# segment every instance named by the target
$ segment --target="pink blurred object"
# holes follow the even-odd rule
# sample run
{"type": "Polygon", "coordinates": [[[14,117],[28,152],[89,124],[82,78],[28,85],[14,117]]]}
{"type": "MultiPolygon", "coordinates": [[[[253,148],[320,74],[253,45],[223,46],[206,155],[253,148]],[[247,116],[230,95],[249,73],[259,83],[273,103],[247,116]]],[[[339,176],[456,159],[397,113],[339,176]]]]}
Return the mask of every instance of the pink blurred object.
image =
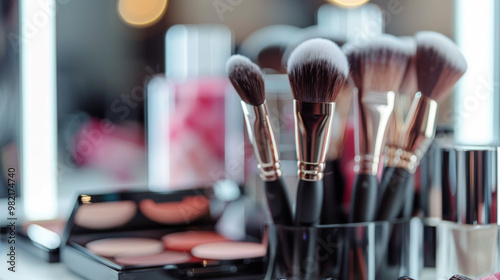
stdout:
{"type": "Polygon", "coordinates": [[[345,178],[345,186],[343,200],[343,205],[344,213],[349,213],[349,206],[351,199],[352,186],[354,181],[355,173],[354,169],[355,163],[354,159],[355,155],[354,136],[354,123],[352,118],[349,118],[347,121],[344,133],[344,147],[341,159],[342,166],[342,170],[344,174],[345,178]]]}
{"type": "Polygon", "coordinates": [[[14,178],[11,178],[12,179],[16,181],[20,181],[20,175],[21,171],[19,167],[19,153],[16,142],[11,142],[3,147],[0,151],[1,159],[0,166],[4,166],[4,170],[0,171],[0,172],[4,172],[4,174],[5,178],[9,178],[11,177],[8,177],[8,173],[14,173],[14,178]],[[15,172],[8,172],[8,168],[13,168],[17,171],[15,172]]]}
{"type": "Polygon", "coordinates": [[[105,120],[92,119],[75,134],[73,149],[71,151],[77,165],[86,166],[92,166],[110,173],[118,179],[124,181],[130,180],[138,170],[144,168],[145,158],[144,130],[142,126],[138,124],[129,122],[124,124],[117,125],[105,120]]]}
{"type": "Polygon", "coordinates": [[[230,82],[225,78],[211,78],[182,81],[174,85],[173,109],[170,118],[170,130],[169,134],[170,140],[170,187],[179,188],[194,186],[202,184],[209,184],[228,177],[225,170],[225,113],[226,91],[230,82]]]}
{"type": "Polygon", "coordinates": [[[500,272],[480,278],[477,280],[500,280],[500,272]]]}

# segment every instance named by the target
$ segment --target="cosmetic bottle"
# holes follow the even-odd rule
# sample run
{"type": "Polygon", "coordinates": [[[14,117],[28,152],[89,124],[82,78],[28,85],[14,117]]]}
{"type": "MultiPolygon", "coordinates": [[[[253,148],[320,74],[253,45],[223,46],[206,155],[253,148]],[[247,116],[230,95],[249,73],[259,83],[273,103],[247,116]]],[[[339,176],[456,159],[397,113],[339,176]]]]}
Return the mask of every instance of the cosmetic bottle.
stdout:
{"type": "Polygon", "coordinates": [[[441,167],[442,173],[441,177],[442,199],[442,219],[437,226],[437,255],[436,266],[438,279],[448,279],[456,273],[475,279],[492,273],[499,270],[498,247],[498,205],[497,194],[498,172],[498,147],[463,146],[443,147],[441,151],[442,163],[441,167]]]}
{"type": "Polygon", "coordinates": [[[233,50],[232,32],[226,27],[221,25],[175,25],[168,30],[165,37],[166,59],[166,83],[160,87],[162,92],[148,93],[148,109],[154,107],[155,111],[160,113],[148,112],[148,136],[148,158],[159,158],[162,163],[148,160],[150,170],[156,168],[156,172],[149,172],[151,185],[150,189],[158,191],[168,189],[183,189],[202,184],[211,184],[219,180],[229,179],[238,182],[243,180],[244,168],[243,121],[236,93],[231,92],[225,69],[225,65],[233,50]],[[159,121],[155,118],[168,119],[168,121],[159,121]],[[153,138],[161,139],[155,142],[153,138]],[[159,152],[165,153],[158,156],[159,152]]]}

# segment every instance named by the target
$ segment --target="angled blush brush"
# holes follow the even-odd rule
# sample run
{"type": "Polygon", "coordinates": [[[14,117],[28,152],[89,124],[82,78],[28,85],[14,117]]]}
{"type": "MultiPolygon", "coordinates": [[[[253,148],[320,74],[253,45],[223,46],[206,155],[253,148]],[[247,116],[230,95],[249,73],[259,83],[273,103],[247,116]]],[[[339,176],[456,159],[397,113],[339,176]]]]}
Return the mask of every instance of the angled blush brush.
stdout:
{"type": "Polygon", "coordinates": [[[434,137],[437,117],[438,101],[449,94],[450,90],[467,69],[467,62],[456,45],[447,37],[439,33],[428,31],[423,31],[414,35],[417,43],[416,63],[418,90],[414,98],[402,130],[398,146],[399,149],[392,174],[387,174],[388,178],[377,212],[377,220],[388,220],[396,218],[401,211],[405,201],[405,181],[416,171],[421,159],[427,151],[434,137]]]}
{"type": "Polygon", "coordinates": [[[281,165],[280,161],[278,144],[275,140],[273,129],[271,125],[265,100],[264,84],[260,68],[245,57],[240,55],[234,55],[227,61],[227,70],[230,81],[242,100],[241,104],[243,109],[246,126],[249,138],[253,146],[255,156],[257,160],[261,178],[264,182],[264,186],[269,209],[274,223],[281,225],[292,225],[293,222],[292,209],[288,193],[282,177],[281,165]]]}

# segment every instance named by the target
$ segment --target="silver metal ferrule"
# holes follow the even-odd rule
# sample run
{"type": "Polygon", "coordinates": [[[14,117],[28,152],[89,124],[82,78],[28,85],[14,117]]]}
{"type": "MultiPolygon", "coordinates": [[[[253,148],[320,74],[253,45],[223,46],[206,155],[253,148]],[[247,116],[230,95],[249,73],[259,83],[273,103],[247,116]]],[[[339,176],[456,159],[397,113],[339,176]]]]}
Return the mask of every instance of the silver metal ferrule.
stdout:
{"type": "Polygon", "coordinates": [[[329,142],[331,126],[336,103],[331,102],[325,103],[305,102],[294,100],[294,112],[296,145],[298,161],[298,175],[301,180],[312,181],[320,181],[324,176],[323,171],[324,171],[327,149],[329,142]]]}
{"type": "Polygon", "coordinates": [[[436,101],[424,96],[419,91],[415,96],[415,97],[410,108],[410,110],[404,125],[402,131],[399,143],[400,150],[397,153],[396,166],[407,169],[410,173],[414,173],[425,153],[426,153],[434,138],[436,128],[438,105],[436,101]]]}
{"type": "Polygon", "coordinates": [[[274,134],[268,114],[266,103],[264,103],[258,106],[252,106],[242,101],[241,102],[249,139],[252,144],[260,173],[260,177],[265,181],[273,181],[277,179],[282,175],[278,144],[276,143],[274,134]]]}
{"type": "Polygon", "coordinates": [[[381,153],[384,145],[388,126],[394,107],[395,93],[391,91],[385,92],[371,92],[361,93],[355,90],[354,95],[354,113],[356,126],[355,133],[355,171],[359,174],[367,174],[376,175],[378,171],[381,153]]]}

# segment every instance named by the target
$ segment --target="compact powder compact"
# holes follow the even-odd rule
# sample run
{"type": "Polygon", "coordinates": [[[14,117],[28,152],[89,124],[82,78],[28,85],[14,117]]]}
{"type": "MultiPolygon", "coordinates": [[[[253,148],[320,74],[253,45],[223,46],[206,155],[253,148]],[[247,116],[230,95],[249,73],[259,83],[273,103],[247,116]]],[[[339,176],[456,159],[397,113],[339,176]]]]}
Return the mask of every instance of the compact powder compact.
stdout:
{"type": "MultiPolygon", "coordinates": [[[[236,240],[229,236],[224,236],[224,225],[238,224],[225,221],[221,223],[224,211],[211,212],[212,207],[218,209],[228,201],[218,201],[211,188],[199,188],[199,189],[175,191],[166,193],[142,192],[129,192],[93,195],[80,195],[66,227],[67,237],[66,244],[62,251],[63,261],[68,268],[86,279],[146,279],[150,280],[163,279],[262,279],[266,270],[267,248],[267,238],[263,238],[263,233],[236,240]]],[[[237,217],[241,222],[244,217],[237,217]]]]}
{"type": "Polygon", "coordinates": [[[17,234],[18,240],[17,244],[28,252],[33,256],[35,256],[47,262],[51,263],[60,261],[60,248],[62,244],[64,232],[66,225],[66,221],[62,219],[56,219],[52,220],[25,221],[17,234]]]}

